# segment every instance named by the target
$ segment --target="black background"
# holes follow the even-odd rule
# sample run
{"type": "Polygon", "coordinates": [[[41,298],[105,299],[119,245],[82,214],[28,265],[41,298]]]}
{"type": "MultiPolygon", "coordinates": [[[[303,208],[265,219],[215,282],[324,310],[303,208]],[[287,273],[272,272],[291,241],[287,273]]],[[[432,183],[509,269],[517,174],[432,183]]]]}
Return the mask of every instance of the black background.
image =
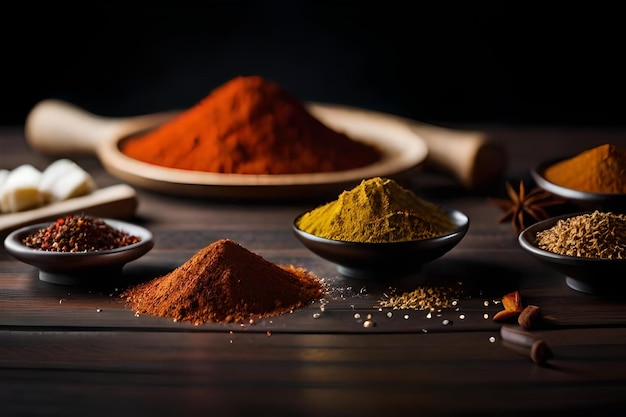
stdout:
{"type": "Polygon", "coordinates": [[[216,87],[236,76],[257,74],[274,80],[303,100],[345,104],[397,114],[426,122],[446,124],[490,123],[516,125],[600,125],[623,126],[624,26],[619,8],[598,3],[497,2],[302,1],[270,1],[234,0],[230,1],[207,1],[196,7],[139,6],[129,3],[69,7],[22,5],[4,13],[0,33],[2,43],[0,124],[22,124],[29,110],[42,98],[62,98],[102,116],[120,117],[190,107],[216,87]]]}

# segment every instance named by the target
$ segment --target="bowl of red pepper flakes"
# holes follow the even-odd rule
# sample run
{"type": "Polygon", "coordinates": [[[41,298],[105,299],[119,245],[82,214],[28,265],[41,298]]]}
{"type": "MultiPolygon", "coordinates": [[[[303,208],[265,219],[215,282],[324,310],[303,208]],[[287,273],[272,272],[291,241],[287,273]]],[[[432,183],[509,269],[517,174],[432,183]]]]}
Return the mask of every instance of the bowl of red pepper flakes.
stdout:
{"type": "Polygon", "coordinates": [[[39,268],[39,280],[62,285],[80,285],[113,281],[120,277],[125,264],[137,259],[152,249],[154,245],[153,235],[150,231],[140,226],[118,220],[92,217],[81,214],[72,214],[59,218],[53,222],[36,224],[23,227],[10,233],[5,239],[4,244],[7,252],[17,259],[39,268]]]}

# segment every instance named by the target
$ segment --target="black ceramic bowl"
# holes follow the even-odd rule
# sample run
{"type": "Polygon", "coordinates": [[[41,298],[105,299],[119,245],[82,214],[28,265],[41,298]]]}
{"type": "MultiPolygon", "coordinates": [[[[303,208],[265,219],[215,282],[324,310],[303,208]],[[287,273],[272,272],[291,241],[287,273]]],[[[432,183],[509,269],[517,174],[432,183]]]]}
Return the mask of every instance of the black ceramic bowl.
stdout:
{"type": "Polygon", "coordinates": [[[140,237],[140,241],[136,243],[115,249],[89,252],[58,252],[33,249],[21,243],[23,238],[49,226],[51,222],[29,225],[14,231],[5,238],[4,244],[7,252],[17,259],[39,268],[39,279],[51,283],[65,285],[78,285],[98,283],[108,280],[113,280],[120,274],[124,265],[140,257],[153,248],[154,244],[152,233],[143,227],[116,220],[102,218],[108,225],[116,229],[124,231],[132,235],[140,237]]]}
{"type": "Polygon", "coordinates": [[[293,231],[301,243],[314,253],[323,258],[336,264],[340,274],[354,278],[380,278],[409,275],[420,272],[423,265],[442,256],[458,244],[465,235],[469,227],[469,218],[461,212],[450,208],[444,208],[457,227],[451,233],[438,237],[418,240],[384,243],[370,243],[339,241],[320,237],[300,230],[297,226],[298,220],[304,213],[296,217],[293,224],[293,231]]]}
{"type": "Polygon", "coordinates": [[[546,161],[531,169],[531,175],[537,186],[555,195],[566,198],[577,206],[581,210],[595,210],[619,212],[620,213],[626,212],[626,194],[614,193],[598,193],[575,190],[552,183],[545,178],[544,173],[548,167],[567,158],[559,158],[546,161]]]}
{"type": "Polygon", "coordinates": [[[519,234],[518,239],[520,246],[545,265],[552,269],[565,275],[565,282],[571,288],[580,292],[597,295],[607,295],[614,294],[617,290],[626,288],[626,259],[585,258],[581,257],[562,255],[539,248],[537,241],[537,233],[552,227],[561,219],[565,219],[589,212],[577,212],[553,217],[536,223],[528,227],[519,234]]]}

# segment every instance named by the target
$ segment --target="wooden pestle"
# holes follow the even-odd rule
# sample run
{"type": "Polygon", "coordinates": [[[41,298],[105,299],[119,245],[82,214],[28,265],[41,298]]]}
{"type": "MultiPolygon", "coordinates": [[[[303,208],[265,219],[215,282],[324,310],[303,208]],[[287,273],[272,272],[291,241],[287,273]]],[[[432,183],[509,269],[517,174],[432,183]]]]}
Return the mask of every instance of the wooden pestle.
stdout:
{"type": "Polygon", "coordinates": [[[484,189],[495,184],[502,176],[506,167],[507,158],[503,147],[489,139],[485,132],[458,130],[407,120],[409,125],[426,143],[428,149],[427,164],[432,169],[443,172],[451,176],[467,189],[476,190],[484,189]]]}

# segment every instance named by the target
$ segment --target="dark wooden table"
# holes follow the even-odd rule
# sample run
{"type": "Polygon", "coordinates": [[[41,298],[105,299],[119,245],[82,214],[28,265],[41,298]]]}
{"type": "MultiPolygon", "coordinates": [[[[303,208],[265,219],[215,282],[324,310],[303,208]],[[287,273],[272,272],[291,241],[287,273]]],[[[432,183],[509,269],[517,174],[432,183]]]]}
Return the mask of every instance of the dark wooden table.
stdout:
{"type": "MultiPolygon", "coordinates": [[[[123,279],[145,279],[166,273],[189,259],[195,252],[218,239],[230,238],[274,263],[302,265],[332,285],[325,311],[317,318],[319,304],[246,326],[211,323],[197,326],[144,315],[137,317],[118,296],[121,286],[67,287],[39,281],[36,268],[13,259],[3,248],[0,252],[0,416],[120,416],[283,415],[322,416],[365,415],[491,416],[596,414],[626,410],[626,306],[622,294],[604,298],[571,290],[562,275],[541,265],[520,248],[510,224],[497,224],[501,212],[486,199],[492,192],[468,192],[441,174],[425,170],[415,177],[411,186],[420,195],[465,212],[471,221],[467,235],[454,249],[409,278],[372,281],[341,278],[334,265],[307,251],[289,229],[296,215],[313,207],[311,201],[290,203],[213,201],[166,196],[137,188],[139,204],[132,221],[153,231],[156,246],[147,254],[125,266],[123,279]],[[536,304],[555,321],[553,326],[532,331],[547,342],[555,356],[543,367],[503,345],[493,314],[501,309],[497,299],[512,290],[519,290],[524,304],[536,304]],[[390,288],[409,290],[450,280],[463,283],[468,293],[455,308],[429,314],[425,311],[393,311],[391,317],[374,307],[390,288]],[[363,318],[370,314],[376,326],[363,327],[363,318]]],[[[541,161],[606,143],[626,147],[626,131],[568,128],[513,128],[489,127],[484,129],[506,146],[509,159],[505,179],[517,186],[520,179],[529,179],[529,168],[541,161]]],[[[43,169],[53,158],[29,150],[20,127],[0,128],[0,168],[12,168],[27,162],[43,169]]],[[[97,158],[84,156],[74,159],[94,176],[101,187],[120,182],[105,172],[97,158]]]]}

